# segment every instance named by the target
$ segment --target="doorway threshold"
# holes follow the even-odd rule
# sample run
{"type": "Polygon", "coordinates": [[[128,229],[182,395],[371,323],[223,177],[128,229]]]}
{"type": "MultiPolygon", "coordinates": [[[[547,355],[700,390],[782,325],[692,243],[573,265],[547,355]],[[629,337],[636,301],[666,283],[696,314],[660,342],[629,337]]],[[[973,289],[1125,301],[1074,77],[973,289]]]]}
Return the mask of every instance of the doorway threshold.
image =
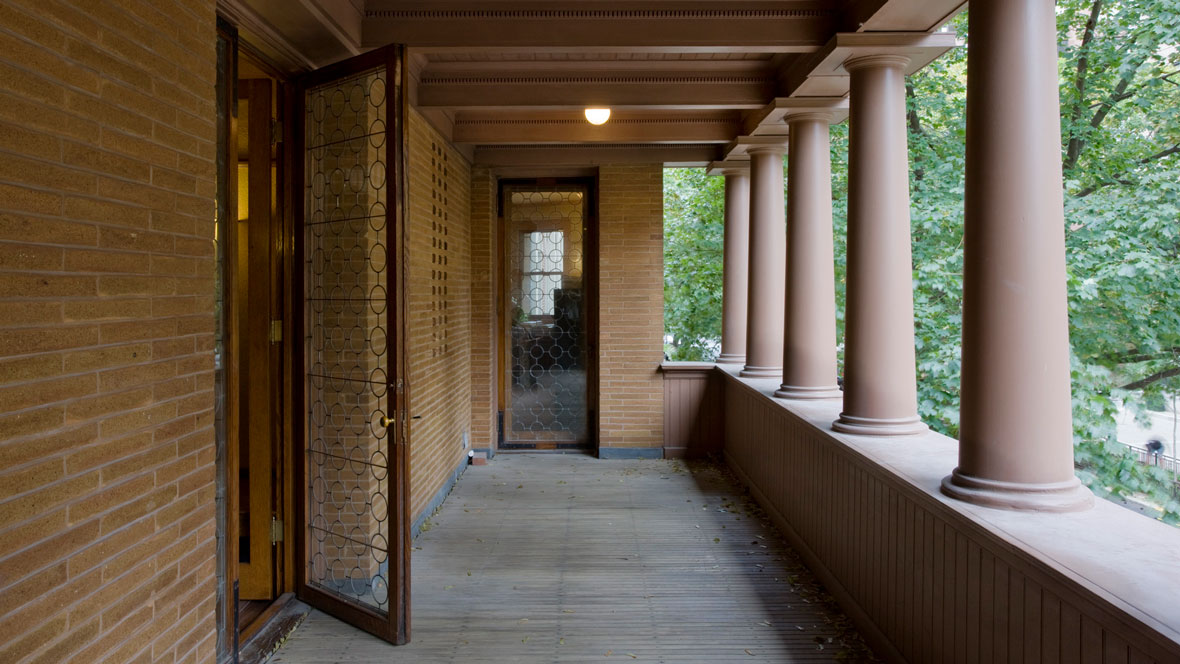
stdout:
{"type": "Polygon", "coordinates": [[[238,664],[261,664],[276,650],[285,638],[301,624],[312,608],[295,598],[294,593],[284,593],[262,610],[252,621],[241,628],[238,664]]]}

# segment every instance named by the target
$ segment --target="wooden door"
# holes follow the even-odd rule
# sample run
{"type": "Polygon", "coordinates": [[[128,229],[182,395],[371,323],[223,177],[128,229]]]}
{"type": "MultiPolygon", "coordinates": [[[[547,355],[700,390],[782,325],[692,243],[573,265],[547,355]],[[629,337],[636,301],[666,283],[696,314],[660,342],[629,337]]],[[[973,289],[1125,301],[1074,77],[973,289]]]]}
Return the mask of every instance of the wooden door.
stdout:
{"type": "Polygon", "coordinates": [[[385,640],[403,644],[409,637],[409,529],[404,366],[404,277],[405,153],[403,48],[394,44],[308,75],[299,82],[298,139],[303,192],[297,217],[296,270],[302,273],[298,338],[302,346],[296,371],[300,453],[298,519],[301,525],[296,578],[299,598],[385,640]]]}
{"type": "Polygon", "coordinates": [[[240,430],[238,439],[238,569],[241,600],[267,600],[275,598],[275,554],[272,538],[275,489],[274,482],[275,418],[271,417],[276,396],[272,379],[273,367],[271,326],[275,288],[272,234],[276,228],[272,129],[274,116],[272,81],[265,79],[239,80],[238,173],[239,192],[236,303],[238,307],[240,430]]]}

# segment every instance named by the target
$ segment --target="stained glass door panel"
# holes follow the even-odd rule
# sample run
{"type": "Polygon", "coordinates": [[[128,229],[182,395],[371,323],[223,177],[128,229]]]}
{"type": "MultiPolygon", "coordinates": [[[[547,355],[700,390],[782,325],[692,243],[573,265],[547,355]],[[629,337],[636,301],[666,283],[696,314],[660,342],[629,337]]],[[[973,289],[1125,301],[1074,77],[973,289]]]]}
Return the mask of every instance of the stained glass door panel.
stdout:
{"type": "Polygon", "coordinates": [[[506,406],[503,448],[584,448],[589,444],[587,319],[584,258],[587,191],[583,186],[562,186],[553,188],[507,188],[504,193],[507,261],[508,317],[506,406]]]}

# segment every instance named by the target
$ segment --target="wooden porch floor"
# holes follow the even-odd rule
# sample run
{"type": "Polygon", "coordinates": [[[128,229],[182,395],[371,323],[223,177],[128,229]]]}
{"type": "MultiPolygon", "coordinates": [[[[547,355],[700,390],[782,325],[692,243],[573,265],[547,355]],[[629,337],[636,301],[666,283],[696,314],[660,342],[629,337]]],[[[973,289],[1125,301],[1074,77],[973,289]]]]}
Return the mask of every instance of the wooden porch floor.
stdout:
{"type": "Polygon", "coordinates": [[[488,466],[470,467],[414,545],[412,569],[413,606],[412,644],[393,647],[315,610],[270,660],[274,664],[441,662],[778,662],[876,662],[846,618],[727,471],[710,464],[644,460],[600,460],[578,455],[500,454],[488,466]]]}

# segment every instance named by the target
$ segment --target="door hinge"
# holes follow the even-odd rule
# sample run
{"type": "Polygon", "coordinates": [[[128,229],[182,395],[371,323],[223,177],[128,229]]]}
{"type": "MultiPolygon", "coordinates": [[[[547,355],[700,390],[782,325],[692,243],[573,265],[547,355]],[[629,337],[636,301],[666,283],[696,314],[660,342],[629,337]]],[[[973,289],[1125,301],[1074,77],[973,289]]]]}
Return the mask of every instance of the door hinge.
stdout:
{"type": "Polygon", "coordinates": [[[277,517],[272,516],[270,531],[270,540],[273,546],[274,545],[284,540],[283,521],[276,518],[277,517]]]}
{"type": "Polygon", "coordinates": [[[282,330],[282,319],[278,320],[273,320],[270,322],[269,339],[271,343],[278,343],[282,342],[283,331],[282,330]]]}
{"type": "Polygon", "coordinates": [[[283,142],[283,126],[281,121],[272,118],[270,123],[271,137],[271,144],[274,145],[283,142]]]}

